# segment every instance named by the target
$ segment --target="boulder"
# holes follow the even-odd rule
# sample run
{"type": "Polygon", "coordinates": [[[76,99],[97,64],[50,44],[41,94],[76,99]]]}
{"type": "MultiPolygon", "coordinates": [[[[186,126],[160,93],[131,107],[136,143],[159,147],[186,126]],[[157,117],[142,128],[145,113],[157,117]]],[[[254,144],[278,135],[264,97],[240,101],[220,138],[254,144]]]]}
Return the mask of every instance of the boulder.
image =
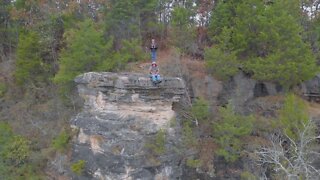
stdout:
{"type": "Polygon", "coordinates": [[[320,74],[316,75],[313,79],[303,82],[301,85],[302,92],[306,95],[320,95],[320,74]]]}

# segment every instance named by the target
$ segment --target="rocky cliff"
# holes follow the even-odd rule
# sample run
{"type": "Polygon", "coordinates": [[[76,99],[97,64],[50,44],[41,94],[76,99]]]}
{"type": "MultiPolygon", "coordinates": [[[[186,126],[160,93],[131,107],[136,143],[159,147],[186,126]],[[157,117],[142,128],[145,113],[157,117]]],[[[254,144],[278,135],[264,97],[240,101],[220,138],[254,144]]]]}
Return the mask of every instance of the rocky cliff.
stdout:
{"type": "Polygon", "coordinates": [[[183,81],[179,78],[164,78],[162,83],[158,86],[154,86],[147,75],[142,74],[124,73],[118,74],[105,72],[101,73],[91,72],[78,76],[75,80],[78,86],[79,95],[84,99],[84,106],[83,111],[74,118],[71,123],[73,128],[78,129],[78,134],[75,141],[72,152],[72,163],[83,159],[86,163],[83,177],[73,177],[77,179],[162,179],[175,179],[181,177],[182,170],[179,166],[179,160],[174,152],[170,152],[170,148],[178,141],[176,129],[170,127],[170,123],[175,117],[175,113],[172,109],[173,102],[178,102],[185,92],[185,86],[183,81]],[[153,156],[151,151],[146,148],[148,144],[152,144],[155,136],[160,129],[165,130],[166,142],[165,147],[161,147],[151,146],[154,148],[165,148],[164,152],[159,153],[157,157],[153,156]]]}
{"type": "Polygon", "coordinates": [[[300,87],[302,95],[307,98],[307,99],[311,101],[315,101],[319,103],[320,101],[320,74],[317,74],[315,77],[309,80],[302,83],[301,83],[300,87]]]}

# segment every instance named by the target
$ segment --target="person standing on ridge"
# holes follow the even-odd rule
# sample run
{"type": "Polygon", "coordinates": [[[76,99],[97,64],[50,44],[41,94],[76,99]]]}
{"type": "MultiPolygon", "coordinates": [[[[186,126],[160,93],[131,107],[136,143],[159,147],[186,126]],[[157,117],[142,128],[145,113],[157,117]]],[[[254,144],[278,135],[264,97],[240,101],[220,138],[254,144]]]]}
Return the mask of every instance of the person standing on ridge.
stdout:
{"type": "Polygon", "coordinates": [[[155,62],[156,60],[156,55],[157,47],[158,49],[156,42],[155,44],[155,39],[152,39],[151,42],[150,51],[151,49],[151,58],[152,62],[155,62]]]}

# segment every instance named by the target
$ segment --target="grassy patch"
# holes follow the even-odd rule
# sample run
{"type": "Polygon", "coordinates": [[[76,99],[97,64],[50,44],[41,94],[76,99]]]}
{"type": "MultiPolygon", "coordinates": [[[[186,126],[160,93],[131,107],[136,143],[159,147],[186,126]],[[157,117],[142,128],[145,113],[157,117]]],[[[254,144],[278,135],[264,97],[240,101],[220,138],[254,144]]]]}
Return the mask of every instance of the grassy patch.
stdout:
{"type": "Polygon", "coordinates": [[[196,159],[188,158],[186,162],[186,165],[189,167],[193,168],[197,168],[201,166],[201,164],[202,164],[200,159],[196,159]]]}
{"type": "Polygon", "coordinates": [[[172,128],[176,127],[177,123],[177,121],[176,117],[175,117],[171,119],[170,122],[170,127],[172,128]]]}
{"type": "Polygon", "coordinates": [[[79,176],[83,174],[85,167],[86,161],[84,160],[78,160],[78,161],[72,164],[71,167],[72,172],[73,172],[78,175],[79,175],[79,176]]]}
{"type": "Polygon", "coordinates": [[[66,131],[62,131],[57,137],[53,139],[52,143],[52,147],[56,150],[61,151],[65,151],[63,150],[67,149],[69,141],[71,137],[66,131]]]}
{"type": "Polygon", "coordinates": [[[17,180],[31,179],[34,180],[43,179],[37,163],[35,159],[31,157],[32,153],[32,149],[30,145],[31,142],[25,137],[15,134],[9,124],[0,122],[0,179],[17,180]]]}
{"type": "Polygon", "coordinates": [[[7,87],[5,83],[1,82],[0,83],[0,98],[4,96],[7,90],[7,87]]]}
{"type": "Polygon", "coordinates": [[[194,133],[193,134],[193,129],[192,125],[190,121],[185,121],[187,122],[184,122],[182,129],[182,141],[185,147],[190,148],[198,147],[197,146],[197,139],[194,133]]]}
{"type": "Polygon", "coordinates": [[[153,139],[149,142],[145,144],[145,147],[150,150],[153,154],[157,155],[161,155],[165,153],[166,150],[165,145],[166,137],[166,133],[163,129],[159,130],[153,139]]]}
{"type": "Polygon", "coordinates": [[[257,178],[251,173],[247,171],[245,171],[241,173],[241,180],[256,180],[259,178],[257,178]]]}

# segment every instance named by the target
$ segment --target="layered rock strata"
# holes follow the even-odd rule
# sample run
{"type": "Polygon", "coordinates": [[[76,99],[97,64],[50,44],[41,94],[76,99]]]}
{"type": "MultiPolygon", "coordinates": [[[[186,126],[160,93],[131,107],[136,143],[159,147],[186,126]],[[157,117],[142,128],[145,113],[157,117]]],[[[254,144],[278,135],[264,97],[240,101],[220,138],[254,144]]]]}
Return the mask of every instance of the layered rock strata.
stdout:
{"type": "Polygon", "coordinates": [[[165,130],[166,134],[166,146],[174,144],[176,140],[174,128],[170,128],[170,123],[175,117],[175,113],[172,109],[173,102],[178,102],[185,93],[185,85],[181,78],[164,78],[161,84],[154,86],[147,75],[142,74],[124,73],[119,74],[106,72],[100,73],[90,72],[79,76],[74,80],[77,84],[80,97],[84,99],[84,106],[83,111],[74,118],[71,123],[73,128],[77,129],[79,132],[73,146],[72,161],[83,160],[86,162],[84,177],[98,179],[175,179],[181,177],[181,171],[178,160],[174,155],[165,152],[157,158],[152,157],[146,149],[146,144],[151,143],[149,137],[154,136],[161,129],[165,130]]]}

